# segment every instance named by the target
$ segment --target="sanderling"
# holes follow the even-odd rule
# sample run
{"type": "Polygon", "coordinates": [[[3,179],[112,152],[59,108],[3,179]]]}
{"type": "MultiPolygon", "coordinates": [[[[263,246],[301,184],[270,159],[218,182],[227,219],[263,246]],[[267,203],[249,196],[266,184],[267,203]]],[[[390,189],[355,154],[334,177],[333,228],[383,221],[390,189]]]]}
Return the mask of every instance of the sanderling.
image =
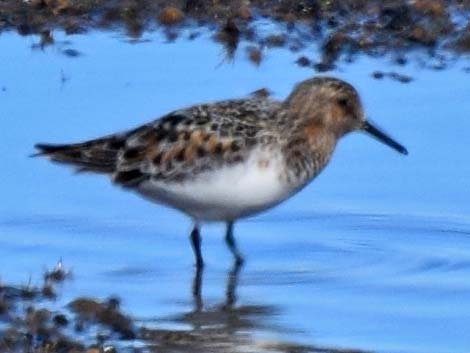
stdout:
{"type": "Polygon", "coordinates": [[[156,120],[132,130],[80,143],[55,145],[37,143],[38,155],[46,156],[55,161],[75,166],[80,171],[89,171],[107,175],[116,184],[133,191],[153,201],[182,211],[193,219],[194,225],[190,237],[198,268],[204,266],[200,248],[200,223],[208,221],[221,221],[227,224],[225,240],[237,263],[243,262],[233,236],[233,225],[236,220],[259,213],[276,205],[293,195],[315,178],[328,163],[339,138],[352,131],[364,131],[403,154],[408,154],[406,149],[366,120],[358,93],[351,85],[339,79],[327,77],[317,77],[300,82],[283,102],[264,97],[253,97],[192,106],[188,108],[174,111],[156,120]]]}

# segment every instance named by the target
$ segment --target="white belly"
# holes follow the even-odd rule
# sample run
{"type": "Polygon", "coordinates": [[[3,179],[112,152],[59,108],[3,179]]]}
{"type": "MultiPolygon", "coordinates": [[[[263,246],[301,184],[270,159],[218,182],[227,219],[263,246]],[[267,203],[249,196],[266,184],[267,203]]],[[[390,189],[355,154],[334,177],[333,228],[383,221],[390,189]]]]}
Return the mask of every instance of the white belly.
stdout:
{"type": "Polygon", "coordinates": [[[246,162],[231,166],[227,166],[220,169],[200,174],[195,178],[187,181],[167,183],[160,181],[149,180],[140,185],[138,192],[144,196],[154,201],[183,211],[198,221],[229,221],[244,217],[249,216],[274,206],[289,196],[293,192],[292,188],[281,181],[280,174],[283,163],[279,154],[267,156],[265,152],[254,151],[246,162]]]}

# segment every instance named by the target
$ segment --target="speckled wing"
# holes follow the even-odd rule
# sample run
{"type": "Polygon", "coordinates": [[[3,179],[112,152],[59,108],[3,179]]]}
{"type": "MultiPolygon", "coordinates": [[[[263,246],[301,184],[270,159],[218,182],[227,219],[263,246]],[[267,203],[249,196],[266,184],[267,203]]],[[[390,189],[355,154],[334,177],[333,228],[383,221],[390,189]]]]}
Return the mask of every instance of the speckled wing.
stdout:
{"type": "Polygon", "coordinates": [[[201,173],[228,165],[242,162],[248,155],[250,150],[258,143],[267,143],[275,137],[269,133],[271,118],[279,107],[279,103],[265,99],[247,99],[220,102],[215,104],[200,105],[173,112],[160,119],[135,130],[127,136],[125,146],[119,152],[113,179],[117,184],[132,187],[149,178],[166,182],[180,182],[193,177],[201,173]]]}

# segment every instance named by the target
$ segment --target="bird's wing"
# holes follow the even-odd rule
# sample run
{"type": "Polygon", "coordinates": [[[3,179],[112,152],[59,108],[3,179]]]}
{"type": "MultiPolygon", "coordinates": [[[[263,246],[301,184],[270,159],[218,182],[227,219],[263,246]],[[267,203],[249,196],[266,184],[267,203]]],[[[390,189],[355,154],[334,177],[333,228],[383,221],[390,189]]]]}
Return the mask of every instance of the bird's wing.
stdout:
{"type": "Polygon", "coordinates": [[[136,130],[127,136],[124,147],[119,152],[113,177],[114,182],[126,186],[132,186],[150,178],[157,180],[169,182],[178,182],[195,176],[200,173],[226,165],[242,162],[261,137],[269,140],[270,136],[264,136],[269,129],[270,120],[279,103],[267,100],[247,99],[220,102],[215,104],[200,105],[173,112],[159,119],[136,130]]]}

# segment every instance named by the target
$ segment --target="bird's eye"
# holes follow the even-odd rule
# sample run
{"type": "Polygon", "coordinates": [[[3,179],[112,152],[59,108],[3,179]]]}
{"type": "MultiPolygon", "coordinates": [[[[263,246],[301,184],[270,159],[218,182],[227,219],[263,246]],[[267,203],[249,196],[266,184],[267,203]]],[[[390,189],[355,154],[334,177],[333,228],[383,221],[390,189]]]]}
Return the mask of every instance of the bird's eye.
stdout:
{"type": "Polygon", "coordinates": [[[347,107],[349,104],[349,100],[346,98],[338,98],[338,101],[337,99],[338,104],[342,107],[347,107]]]}

